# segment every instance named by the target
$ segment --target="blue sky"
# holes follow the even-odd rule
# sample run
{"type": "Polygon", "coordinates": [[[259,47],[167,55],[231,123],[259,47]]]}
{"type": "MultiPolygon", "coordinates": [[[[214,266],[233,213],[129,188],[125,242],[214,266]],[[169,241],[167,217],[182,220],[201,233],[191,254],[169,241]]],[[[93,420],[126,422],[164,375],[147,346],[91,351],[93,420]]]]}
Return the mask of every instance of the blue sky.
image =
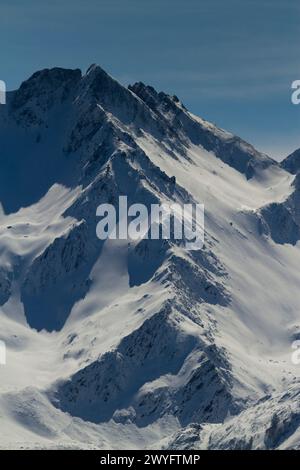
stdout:
{"type": "Polygon", "coordinates": [[[291,82],[300,78],[299,38],[300,34],[300,0],[77,0],[52,0],[46,3],[39,0],[0,0],[0,31],[1,51],[0,78],[6,81],[8,89],[13,89],[36,70],[47,67],[58,66],[86,69],[91,63],[98,63],[112,75],[125,84],[140,80],[158,89],[177,95],[191,111],[239,135],[252,143],[259,149],[279,158],[300,146],[300,106],[291,105],[291,82]]]}

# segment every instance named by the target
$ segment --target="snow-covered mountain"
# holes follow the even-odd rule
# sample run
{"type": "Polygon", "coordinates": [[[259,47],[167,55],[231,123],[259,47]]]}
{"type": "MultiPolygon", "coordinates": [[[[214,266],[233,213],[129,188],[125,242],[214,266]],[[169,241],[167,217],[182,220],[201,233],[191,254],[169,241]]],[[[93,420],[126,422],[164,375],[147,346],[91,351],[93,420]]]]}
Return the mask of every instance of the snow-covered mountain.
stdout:
{"type": "Polygon", "coordinates": [[[293,174],[296,174],[300,169],[300,149],[298,149],[295,151],[287,157],[282,161],[282,167],[286,170],[293,174]]]}
{"type": "Polygon", "coordinates": [[[300,181],[296,171],[297,156],[279,164],[239,138],[190,113],[176,96],[167,95],[141,83],[125,88],[94,64],[83,76],[79,70],[52,69],[37,72],[16,91],[8,93],[6,105],[0,107],[0,338],[7,345],[7,365],[0,367],[0,423],[2,448],[170,448],[183,449],[226,448],[298,448],[300,440],[299,367],[291,360],[293,340],[300,339],[299,243],[300,235],[300,181]],[[136,243],[119,240],[100,241],[96,236],[96,207],[103,202],[116,203],[120,195],[127,195],[129,203],[141,202],[148,207],[155,202],[197,202],[205,204],[205,246],[199,251],[188,251],[170,240],[142,240],[136,243]]]}

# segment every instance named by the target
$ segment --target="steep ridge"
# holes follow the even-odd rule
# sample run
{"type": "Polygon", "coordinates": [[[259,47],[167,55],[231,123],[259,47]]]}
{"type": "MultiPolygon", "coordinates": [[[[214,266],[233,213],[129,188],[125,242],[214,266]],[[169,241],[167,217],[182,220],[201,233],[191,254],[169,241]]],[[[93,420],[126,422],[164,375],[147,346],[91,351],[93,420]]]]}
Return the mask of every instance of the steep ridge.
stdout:
{"type": "Polygon", "coordinates": [[[282,168],[283,168],[293,174],[299,173],[298,172],[300,168],[300,149],[298,149],[284,159],[281,163],[282,168]]]}
{"type": "Polygon", "coordinates": [[[176,134],[180,133],[191,142],[196,145],[200,145],[208,151],[212,151],[217,157],[237,170],[246,175],[247,178],[252,178],[256,170],[267,168],[274,163],[269,157],[258,152],[250,145],[241,139],[191,114],[188,111],[176,96],[169,96],[162,92],[158,93],[151,87],[139,82],[128,88],[136,94],[156,113],[161,117],[166,117],[176,134]]]}

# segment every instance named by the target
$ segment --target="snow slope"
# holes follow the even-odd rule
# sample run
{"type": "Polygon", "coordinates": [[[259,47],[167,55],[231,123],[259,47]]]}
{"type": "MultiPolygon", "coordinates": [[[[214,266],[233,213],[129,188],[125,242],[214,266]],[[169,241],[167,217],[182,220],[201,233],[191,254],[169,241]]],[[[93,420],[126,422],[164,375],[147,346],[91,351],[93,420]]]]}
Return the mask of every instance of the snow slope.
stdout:
{"type": "Polygon", "coordinates": [[[297,448],[299,444],[299,367],[291,361],[293,340],[300,338],[300,315],[299,270],[300,254],[299,179],[291,165],[280,165],[239,138],[191,114],[175,96],[171,97],[141,83],[125,88],[94,64],[83,76],[79,70],[54,69],[37,72],[16,91],[8,94],[7,105],[0,107],[0,328],[0,339],[7,344],[7,365],[0,367],[0,423],[2,448],[297,448]],[[117,203],[119,195],[127,195],[129,203],[142,202],[148,207],[155,202],[197,202],[205,204],[205,245],[201,251],[187,251],[179,244],[169,240],[109,241],[104,243],[96,238],[96,208],[102,202],[117,203]]]}

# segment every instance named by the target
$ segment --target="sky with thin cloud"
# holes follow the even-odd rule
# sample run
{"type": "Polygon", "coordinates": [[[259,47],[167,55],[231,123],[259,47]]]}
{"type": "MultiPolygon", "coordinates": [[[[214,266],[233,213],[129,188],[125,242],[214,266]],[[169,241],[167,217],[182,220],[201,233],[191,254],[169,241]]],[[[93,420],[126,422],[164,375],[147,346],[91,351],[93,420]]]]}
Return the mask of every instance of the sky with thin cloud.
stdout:
{"type": "Polygon", "coordinates": [[[300,33],[300,0],[81,0],[54,0],[46,3],[39,0],[1,0],[0,32],[1,50],[0,79],[5,80],[8,89],[14,89],[25,79],[38,69],[57,66],[86,69],[91,63],[97,63],[112,75],[126,85],[136,81],[142,81],[168,93],[177,95],[191,111],[244,138],[252,143],[259,149],[279,159],[300,146],[300,106],[291,105],[291,83],[300,77],[299,37],[300,33]]]}

